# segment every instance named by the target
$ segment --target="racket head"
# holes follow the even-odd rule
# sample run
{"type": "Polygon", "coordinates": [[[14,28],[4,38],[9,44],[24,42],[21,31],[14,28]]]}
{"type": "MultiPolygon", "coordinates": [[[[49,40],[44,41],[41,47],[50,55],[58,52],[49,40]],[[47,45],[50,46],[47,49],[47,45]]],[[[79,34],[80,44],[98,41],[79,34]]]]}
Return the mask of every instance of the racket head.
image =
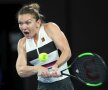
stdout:
{"type": "Polygon", "coordinates": [[[105,81],[107,72],[107,67],[102,57],[97,54],[89,52],[84,52],[77,56],[73,64],[72,68],[73,72],[78,79],[82,82],[89,86],[98,86],[102,85],[105,81]]]}

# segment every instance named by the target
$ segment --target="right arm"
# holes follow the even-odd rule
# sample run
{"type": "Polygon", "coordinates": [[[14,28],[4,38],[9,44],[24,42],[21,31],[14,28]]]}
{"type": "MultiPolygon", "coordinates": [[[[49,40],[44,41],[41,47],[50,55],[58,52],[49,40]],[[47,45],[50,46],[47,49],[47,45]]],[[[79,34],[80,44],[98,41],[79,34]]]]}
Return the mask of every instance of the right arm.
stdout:
{"type": "Polygon", "coordinates": [[[28,66],[27,63],[26,55],[25,44],[25,38],[23,38],[19,40],[17,50],[18,48],[18,57],[16,63],[16,68],[17,72],[20,77],[28,77],[32,75],[36,74],[40,72],[44,74],[45,72],[46,74],[44,76],[46,75],[46,77],[48,73],[48,69],[41,66],[28,66]],[[44,72],[43,73],[43,71],[44,71],[44,72]]]}

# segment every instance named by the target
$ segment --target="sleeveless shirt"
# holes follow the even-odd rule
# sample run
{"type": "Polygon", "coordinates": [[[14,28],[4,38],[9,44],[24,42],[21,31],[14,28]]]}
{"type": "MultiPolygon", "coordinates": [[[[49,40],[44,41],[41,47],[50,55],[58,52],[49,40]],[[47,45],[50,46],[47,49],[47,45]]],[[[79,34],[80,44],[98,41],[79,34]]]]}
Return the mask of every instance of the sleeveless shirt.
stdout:
{"type": "MultiPolygon", "coordinates": [[[[58,50],[55,45],[53,41],[47,34],[44,29],[44,25],[43,27],[42,25],[39,31],[38,39],[37,44],[35,43],[34,38],[28,39],[26,39],[26,44],[27,60],[28,64],[33,66],[37,65],[35,66],[39,66],[41,65],[48,68],[52,66],[53,64],[54,66],[54,63],[58,60],[59,56],[58,50]],[[48,54],[48,60],[44,62],[40,62],[38,59],[38,55],[41,53],[43,53],[43,52],[48,54]]],[[[43,77],[38,75],[38,81],[45,83],[50,83],[61,80],[66,78],[68,76],[63,76],[65,75],[58,77],[43,77]]],[[[59,71],[63,70],[63,69],[67,68],[67,62],[64,64],[60,67],[59,66],[59,71]]],[[[67,74],[69,74],[69,71],[67,70],[64,72],[67,74]]]]}

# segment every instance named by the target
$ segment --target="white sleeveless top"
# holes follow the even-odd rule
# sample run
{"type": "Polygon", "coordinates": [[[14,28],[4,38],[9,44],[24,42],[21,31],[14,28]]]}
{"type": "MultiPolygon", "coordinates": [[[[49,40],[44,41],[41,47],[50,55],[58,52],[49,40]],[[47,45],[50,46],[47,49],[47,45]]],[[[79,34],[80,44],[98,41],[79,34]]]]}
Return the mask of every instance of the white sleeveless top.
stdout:
{"type": "MultiPolygon", "coordinates": [[[[50,39],[44,29],[44,26],[41,26],[39,33],[37,44],[37,46],[34,40],[34,38],[30,39],[26,39],[26,44],[27,60],[28,64],[35,66],[36,64],[36,66],[40,65],[39,66],[41,65],[48,68],[52,66],[57,60],[59,57],[58,50],[55,45],[51,38],[50,39]],[[48,60],[44,62],[40,62],[38,59],[38,55],[41,53],[42,53],[44,52],[48,54],[48,60]]],[[[50,83],[61,80],[67,77],[68,76],[64,76],[64,75],[60,77],[50,77],[46,78],[44,77],[38,76],[38,80],[41,82],[46,83],[50,83]]],[[[63,69],[67,68],[67,62],[64,64],[60,67],[59,66],[59,71],[63,70],[63,69]]],[[[67,70],[66,69],[65,73],[69,74],[69,71],[67,70]]]]}

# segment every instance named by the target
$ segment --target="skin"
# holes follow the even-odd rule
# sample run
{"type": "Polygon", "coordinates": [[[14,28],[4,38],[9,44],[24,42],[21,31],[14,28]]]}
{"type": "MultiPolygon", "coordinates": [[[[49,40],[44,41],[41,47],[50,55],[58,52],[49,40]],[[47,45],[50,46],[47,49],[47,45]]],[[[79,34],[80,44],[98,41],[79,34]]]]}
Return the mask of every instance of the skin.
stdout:
{"type": "Polygon", "coordinates": [[[58,73],[58,68],[67,61],[68,61],[71,56],[71,51],[67,40],[64,34],[56,24],[51,22],[43,24],[42,24],[40,19],[38,20],[37,20],[32,16],[34,15],[28,14],[21,14],[23,15],[19,15],[18,18],[19,27],[21,31],[24,35],[24,37],[19,40],[17,48],[18,52],[18,56],[16,64],[16,69],[18,73],[19,76],[22,77],[27,77],[38,73],[40,75],[44,77],[56,77],[61,76],[58,73]],[[52,71],[50,72],[49,73],[48,68],[46,68],[42,66],[28,66],[27,63],[26,53],[25,44],[26,38],[34,38],[36,45],[38,40],[38,35],[40,28],[41,25],[44,25],[45,29],[45,30],[48,35],[54,42],[56,46],[61,52],[60,58],[57,61],[52,67],[52,71]]]}

